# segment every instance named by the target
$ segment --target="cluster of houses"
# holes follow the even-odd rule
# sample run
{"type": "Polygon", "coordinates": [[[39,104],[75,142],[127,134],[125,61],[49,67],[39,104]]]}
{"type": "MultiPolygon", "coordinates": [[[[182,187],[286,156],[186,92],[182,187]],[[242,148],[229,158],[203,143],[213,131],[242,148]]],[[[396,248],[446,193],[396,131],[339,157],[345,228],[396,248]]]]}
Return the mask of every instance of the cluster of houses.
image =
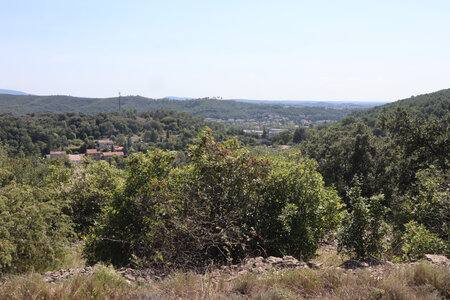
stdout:
{"type": "Polygon", "coordinates": [[[66,151],[51,151],[49,157],[50,159],[59,158],[66,158],[73,163],[77,164],[81,163],[83,157],[87,156],[95,160],[103,160],[116,155],[117,156],[124,157],[123,147],[115,145],[113,141],[109,140],[99,140],[97,143],[98,148],[103,149],[111,149],[112,151],[101,152],[96,149],[87,149],[85,154],[67,154],[66,151]]]}

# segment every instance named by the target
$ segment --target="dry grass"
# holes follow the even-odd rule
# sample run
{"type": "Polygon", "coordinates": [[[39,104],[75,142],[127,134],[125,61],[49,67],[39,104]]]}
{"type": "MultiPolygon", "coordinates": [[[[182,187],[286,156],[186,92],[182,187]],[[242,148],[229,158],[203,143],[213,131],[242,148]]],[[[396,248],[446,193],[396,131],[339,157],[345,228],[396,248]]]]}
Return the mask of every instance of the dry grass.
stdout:
{"type": "Polygon", "coordinates": [[[350,258],[349,256],[342,254],[337,253],[336,246],[329,245],[325,245],[318,249],[316,254],[317,254],[314,260],[315,263],[323,266],[324,267],[336,267],[340,265],[350,258]]]}
{"type": "Polygon", "coordinates": [[[54,284],[44,282],[38,274],[8,277],[0,286],[0,299],[120,299],[282,299],[318,298],[325,299],[444,299],[450,297],[450,273],[448,269],[424,263],[412,265],[386,266],[376,272],[382,272],[383,276],[374,276],[374,271],[366,270],[346,271],[332,267],[319,270],[300,269],[279,271],[275,270],[261,274],[230,274],[218,271],[202,275],[193,273],[175,273],[160,281],[155,281],[140,285],[128,283],[111,268],[98,266],[93,275],[84,277],[74,277],[68,280],[54,284]]]}

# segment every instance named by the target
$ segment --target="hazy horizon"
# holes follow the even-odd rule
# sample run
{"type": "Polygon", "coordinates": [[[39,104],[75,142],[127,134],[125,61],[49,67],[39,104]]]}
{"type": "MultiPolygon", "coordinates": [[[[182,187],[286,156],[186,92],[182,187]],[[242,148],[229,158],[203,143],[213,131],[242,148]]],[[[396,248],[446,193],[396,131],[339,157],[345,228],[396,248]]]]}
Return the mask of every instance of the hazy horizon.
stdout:
{"type": "Polygon", "coordinates": [[[390,102],[447,88],[450,75],[450,1],[378,1],[374,3],[363,3],[359,1],[230,1],[224,2],[198,1],[132,1],[120,3],[108,1],[45,1],[3,1],[0,5],[0,32],[3,40],[0,50],[0,88],[16,90],[38,95],[65,95],[101,98],[121,95],[140,95],[151,98],[161,98],[169,96],[200,98],[218,96],[225,99],[369,102],[390,102]]]}
{"type": "MultiPolygon", "coordinates": [[[[319,100],[297,99],[257,99],[235,98],[221,98],[217,100],[227,100],[246,101],[269,102],[326,102],[359,103],[387,103],[396,101],[397,100],[389,101],[372,101],[344,100],[340,100],[336,99],[332,100],[319,100]]],[[[47,94],[49,95],[35,94],[28,93],[25,91],[14,90],[8,89],[0,89],[0,94],[6,94],[17,95],[42,96],[44,97],[49,96],[64,96],[84,98],[116,98],[120,95],[113,96],[97,97],[84,96],[80,96],[65,94],[47,94]]],[[[143,97],[151,99],[163,99],[165,98],[175,100],[192,100],[206,98],[215,98],[213,97],[190,97],[176,96],[170,95],[163,97],[151,97],[143,95],[127,95],[121,94],[120,97],[143,97]]]]}

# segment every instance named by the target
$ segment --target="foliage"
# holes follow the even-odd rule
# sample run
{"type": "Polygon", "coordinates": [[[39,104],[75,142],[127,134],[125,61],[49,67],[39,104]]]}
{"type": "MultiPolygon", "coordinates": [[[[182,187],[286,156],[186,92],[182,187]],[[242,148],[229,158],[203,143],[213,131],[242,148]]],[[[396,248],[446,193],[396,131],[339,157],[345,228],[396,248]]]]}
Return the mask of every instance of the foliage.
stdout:
{"type": "Polygon", "coordinates": [[[363,196],[369,196],[384,191],[388,179],[386,176],[386,164],[388,160],[382,158],[387,155],[381,138],[374,136],[369,127],[360,121],[354,120],[346,123],[342,122],[332,126],[325,130],[315,130],[311,132],[308,140],[302,143],[301,148],[306,155],[318,161],[318,170],[324,177],[325,182],[329,185],[334,185],[342,198],[346,199],[346,191],[351,185],[355,176],[365,179],[361,187],[363,196]]]}
{"type": "Polygon", "coordinates": [[[383,195],[372,196],[371,198],[366,198],[361,196],[361,184],[357,178],[355,184],[348,192],[350,200],[349,206],[350,210],[343,219],[341,231],[338,237],[340,251],[345,250],[348,254],[353,254],[358,258],[364,258],[370,256],[377,256],[383,253],[386,249],[385,239],[389,231],[389,227],[385,222],[385,218],[387,210],[382,204],[383,195]]]}
{"type": "Polygon", "coordinates": [[[420,118],[423,119],[435,118],[440,119],[445,116],[450,109],[450,89],[445,89],[436,92],[415,96],[379,106],[366,110],[352,113],[351,115],[367,121],[377,119],[382,115],[396,110],[399,107],[411,114],[420,118]]]}
{"type": "Polygon", "coordinates": [[[185,150],[193,137],[199,133],[203,127],[207,125],[213,128],[219,138],[226,136],[224,127],[217,123],[206,122],[200,119],[181,113],[170,111],[159,111],[140,113],[133,111],[117,113],[100,113],[95,115],[79,113],[49,114],[33,114],[22,116],[16,116],[9,114],[0,114],[0,142],[4,144],[10,155],[16,157],[41,156],[56,150],[64,150],[70,153],[85,153],[86,149],[96,148],[95,140],[107,137],[115,141],[116,145],[122,145],[126,154],[136,151],[144,152],[148,149],[160,148],[172,150],[185,150]],[[167,137],[169,130],[171,134],[167,137]]]}
{"type": "Polygon", "coordinates": [[[400,198],[398,205],[396,217],[396,221],[402,221],[406,223],[411,220],[415,220],[424,226],[428,230],[435,234],[444,241],[446,241],[448,249],[450,246],[450,192],[448,175],[442,171],[431,165],[429,169],[421,170],[416,174],[417,181],[406,195],[400,198]]]}
{"type": "Polygon", "coordinates": [[[106,261],[118,265],[126,264],[133,260],[140,263],[180,267],[193,267],[203,266],[209,262],[224,263],[230,260],[237,261],[251,253],[277,254],[281,253],[310,258],[325,234],[333,230],[339,222],[340,201],[335,192],[324,187],[321,177],[315,170],[315,164],[308,160],[304,162],[299,158],[294,161],[252,157],[248,150],[241,148],[235,139],[221,143],[215,142],[210,131],[204,131],[190,149],[191,164],[176,169],[172,165],[174,154],[159,150],[129,157],[126,181],[122,192],[118,193],[106,211],[104,219],[95,229],[95,233],[88,238],[86,252],[90,261],[106,261]]]}
{"type": "Polygon", "coordinates": [[[81,235],[87,234],[92,226],[94,226],[103,208],[111,201],[116,190],[120,186],[122,175],[118,168],[111,167],[106,161],[86,161],[80,167],[75,169],[70,179],[64,186],[63,197],[70,203],[71,209],[70,215],[74,225],[74,231],[81,235]]]}
{"type": "MultiPolygon", "coordinates": [[[[197,117],[227,120],[231,118],[236,119],[252,119],[260,122],[271,120],[276,114],[280,118],[300,124],[306,119],[311,121],[322,120],[338,120],[355,110],[347,107],[339,108],[310,107],[306,106],[301,107],[291,106],[247,103],[230,100],[220,100],[207,98],[184,101],[165,99],[152,99],[136,96],[121,97],[122,109],[127,110],[135,110],[141,112],[164,110],[171,111],[185,112],[197,117]]],[[[39,113],[65,113],[69,112],[76,113],[80,112],[88,114],[118,111],[118,98],[105,98],[101,99],[89,98],[81,98],[66,96],[58,96],[12,95],[0,94],[0,113],[26,114],[39,113]]],[[[166,119],[164,123],[170,123],[171,119],[166,119]]]]}
{"type": "Polygon", "coordinates": [[[403,258],[407,260],[408,259],[417,259],[421,258],[426,254],[438,254],[445,250],[445,245],[443,240],[439,239],[436,235],[427,230],[425,226],[414,221],[410,221],[409,223],[405,224],[405,231],[402,237],[403,247],[402,245],[402,250],[404,254],[403,258]]]}
{"type": "Polygon", "coordinates": [[[301,142],[307,138],[306,130],[307,129],[303,127],[299,127],[294,131],[293,138],[293,143],[297,144],[301,142]]]}
{"type": "Polygon", "coordinates": [[[288,144],[292,142],[292,134],[291,132],[286,130],[287,131],[283,131],[271,137],[270,139],[272,143],[272,144],[276,145],[285,144],[283,145],[288,144]]]}
{"type": "Polygon", "coordinates": [[[38,177],[30,181],[27,172],[33,172],[33,168],[28,168],[23,172],[16,172],[21,169],[21,164],[14,160],[9,159],[1,154],[0,163],[2,174],[9,173],[8,180],[3,180],[0,191],[0,272],[23,272],[31,269],[44,270],[62,260],[68,245],[68,237],[71,232],[71,222],[68,216],[61,212],[68,207],[61,198],[55,186],[51,181],[51,176],[49,168],[45,169],[39,168],[42,172],[38,174],[34,173],[38,177]],[[43,182],[36,180],[40,178],[43,182]]]}
{"type": "Polygon", "coordinates": [[[445,173],[448,169],[450,163],[448,153],[450,153],[450,142],[448,138],[450,134],[449,130],[450,114],[449,112],[440,119],[431,118],[426,121],[410,115],[405,110],[398,108],[395,114],[383,115],[380,120],[382,127],[390,133],[391,146],[395,155],[392,162],[393,176],[397,176],[396,180],[398,189],[402,193],[414,182],[416,172],[429,166],[434,165],[445,173]]]}
{"type": "Polygon", "coordinates": [[[334,231],[338,225],[341,217],[340,210],[342,206],[340,199],[334,189],[326,188],[321,175],[316,171],[317,165],[314,161],[302,157],[298,152],[287,157],[271,158],[271,171],[264,188],[264,203],[260,210],[256,228],[266,248],[266,255],[292,255],[306,259],[312,257],[326,234],[334,231]]]}

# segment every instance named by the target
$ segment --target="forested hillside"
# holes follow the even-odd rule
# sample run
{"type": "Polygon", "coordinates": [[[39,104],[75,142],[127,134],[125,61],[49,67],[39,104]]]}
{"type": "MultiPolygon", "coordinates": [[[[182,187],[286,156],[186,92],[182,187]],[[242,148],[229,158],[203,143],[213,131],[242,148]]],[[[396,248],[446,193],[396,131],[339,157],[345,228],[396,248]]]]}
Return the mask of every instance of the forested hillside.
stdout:
{"type": "MultiPolygon", "coordinates": [[[[450,89],[435,93],[424,95],[386,105],[353,115],[328,126],[309,130],[299,147],[305,155],[318,161],[318,169],[327,184],[335,186],[340,195],[350,209],[363,209],[359,213],[367,214],[367,218],[371,218],[371,210],[375,200],[381,202],[377,218],[382,217],[390,224],[392,233],[392,253],[404,253],[404,257],[412,257],[423,251],[437,251],[435,238],[439,237],[444,242],[447,253],[450,249],[449,239],[450,233],[450,188],[449,184],[450,150],[450,112],[448,108],[450,101],[450,89]],[[355,201],[355,188],[357,189],[360,200],[355,201]]],[[[348,230],[359,230],[356,223],[347,221],[348,230]]],[[[358,248],[354,239],[350,244],[355,250],[365,252],[364,248],[358,248]]]]}
{"type": "MultiPolygon", "coordinates": [[[[245,103],[228,100],[206,99],[185,100],[151,99],[138,96],[121,97],[121,110],[136,110],[140,112],[160,110],[171,110],[185,112],[198,117],[226,120],[231,119],[239,119],[264,121],[276,118],[280,120],[291,121],[297,124],[301,124],[305,121],[330,120],[337,121],[358,108],[348,108],[338,109],[318,107],[287,107],[279,105],[270,105],[245,103]]],[[[18,115],[33,113],[50,113],[81,112],[89,114],[104,112],[114,112],[119,110],[119,98],[84,98],[64,96],[7,95],[0,93],[0,113],[12,113],[18,115]]]]}
{"type": "Polygon", "coordinates": [[[363,118],[376,118],[385,113],[395,110],[397,107],[401,107],[410,113],[419,117],[424,118],[435,117],[440,118],[450,111],[450,89],[446,89],[435,92],[416,96],[386,104],[365,110],[355,112],[350,115],[363,118]]]}
{"type": "Polygon", "coordinates": [[[125,153],[137,151],[144,152],[149,149],[160,148],[170,150],[185,150],[188,143],[206,126],[213,129],[217,138],[222,139],[229,134],[236,135],[242,135],[242,141],[251,143],[251,136],[245,137],[242,131],[230,129],[226,130],[223,125],[191,116],[185,113],[158,110],[144,113],[138,113],[134,111],[92,114],[74,113],[48,114],[33,114],[18,116],[7,114],[0,114],[0,141],[7,150],[10,155],[21,157],[36,155],[41,156],[47,154],[51,151],[60,150],[68,151],[68,153],[85,153],[87,148],[95,148],[95,141],[102,138],[111,139],[119,146],[125,147],[125,153]]]}

